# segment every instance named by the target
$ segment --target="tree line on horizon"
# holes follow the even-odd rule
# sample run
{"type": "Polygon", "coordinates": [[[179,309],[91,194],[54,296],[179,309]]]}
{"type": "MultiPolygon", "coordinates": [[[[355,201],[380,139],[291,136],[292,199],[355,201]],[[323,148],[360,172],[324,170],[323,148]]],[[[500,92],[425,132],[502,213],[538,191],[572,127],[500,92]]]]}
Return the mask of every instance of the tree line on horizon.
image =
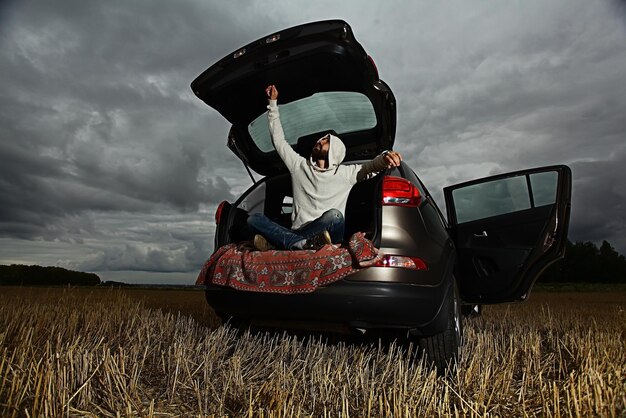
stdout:
{"type": "Polygon", "coordinates": [[[538,280],[540,282],[550,282],[554,283],[565,282],[604,283],[626,283],[626,258],[617,251],[608,241],[604,240],[599,246],[590,241],[572,243],[568,240],[564,259],[559,261],[546,270],[538,280]]]}
{"type": "Polygon", "coordinates": [[[35,265],[25,266],[27,265],[0,265],[0,285],[60,285],[91,286],[101,284],[100,277],[94,273],[81,272],[69,270],[59,267],[46,267],[35,265]]]}

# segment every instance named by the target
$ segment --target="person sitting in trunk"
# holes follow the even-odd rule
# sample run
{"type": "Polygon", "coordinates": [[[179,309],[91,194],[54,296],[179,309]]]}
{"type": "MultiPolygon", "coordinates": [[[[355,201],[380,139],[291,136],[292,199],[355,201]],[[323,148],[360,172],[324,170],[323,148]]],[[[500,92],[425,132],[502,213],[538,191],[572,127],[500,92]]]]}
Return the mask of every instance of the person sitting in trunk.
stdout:
{"type": "Polygon", "coordinates": [[[344,214],[349,193],[353,185],[384,169],[399,166],[402,158],[399,153],[392,151],[385,151],[373,159],[362,164],[341,165],[346,153],[345,144],[334,134],[326,134],[316,142],[308,159],[301,157],[286,141],[280,120],[277,103],[278,91],[275,85],[269,85],[265,91],[269,100],[268,111],[269,128],[274,147],[290,173],[292,181],[293,197],[292,228],[290,229],[276,223],[262,213],[253,213],[248,218],[248,226],[255,232],[254,245],[257,250],[266,250],[274,248],[291,250],[306,249],[318,249],[327,244],[342,242],[344,233],[344,214]]]}

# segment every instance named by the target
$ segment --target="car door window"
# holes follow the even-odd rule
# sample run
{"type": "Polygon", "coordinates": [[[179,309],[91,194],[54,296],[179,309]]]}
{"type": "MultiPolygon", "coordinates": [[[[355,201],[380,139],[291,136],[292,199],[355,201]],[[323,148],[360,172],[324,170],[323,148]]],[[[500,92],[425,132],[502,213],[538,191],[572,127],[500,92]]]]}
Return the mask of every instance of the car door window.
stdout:
{"type": "Polygon", "coordinates": [[[555,203],[556,197],[558,178],[558,173],[555,171],[551,171],[547,172],[530,174],[530,181],[532,189],[532,194],[534,201],[534,206],[542,206],[555,203]]]}
{"type": "Polygon", "coordinates": [[[529,190],[525,175],[502,179],[491,182],[472,185],[459,189],[453,190],[453,198],[456,211],[457,223],[463,223],[527,209],[531,208],[531,203],[529,190]]]}

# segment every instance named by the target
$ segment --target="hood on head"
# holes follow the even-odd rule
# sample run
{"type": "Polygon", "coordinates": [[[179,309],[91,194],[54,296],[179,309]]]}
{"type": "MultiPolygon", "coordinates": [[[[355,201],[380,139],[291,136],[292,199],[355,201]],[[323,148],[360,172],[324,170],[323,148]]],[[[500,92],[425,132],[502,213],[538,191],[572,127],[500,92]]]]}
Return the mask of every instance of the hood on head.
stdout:
{"type": "MultiPolygon", "coordinates": [[[[346,148],[342,140],[333,134],[329,134],[330,137],[328,153],[328,166],[326,170],[333,169],[342,163],[345,157],[346,153],[346,148]]],[[[310,161],[316,168],[317,166],[314,161],[312,156],[310,156],[310,161]]]]}
{"type": "Polygon", "coordinates": [[[328,155],[329,167],[337,166],[342,163],[345,157],[346,153],[346,148],[343,142],[336,136],[330,134],[330,138],[328,155]]]}

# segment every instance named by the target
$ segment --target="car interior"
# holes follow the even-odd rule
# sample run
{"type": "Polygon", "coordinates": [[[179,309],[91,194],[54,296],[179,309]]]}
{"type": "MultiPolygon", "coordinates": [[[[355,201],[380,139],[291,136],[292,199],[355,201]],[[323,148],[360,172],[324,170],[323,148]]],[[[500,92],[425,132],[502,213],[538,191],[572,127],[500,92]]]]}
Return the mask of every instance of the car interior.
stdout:
{"type": "MultiPolygon", "coordinates": [[[[372,239],[376,236],[379,213],[379,183],[381,179],[381,174],[358,183],[353,187],[349,195],[345,215],[345,229],[344,240],[348,239],[356,232],[364,232],[367,238],[372,239]]],[[[265,190],[263,210],[264,214],[277,223],[288,228],[291,226],[292,198],[290,174],[285,174],[264,179],[265,190]]],[[[247,226],[246,220],[249,212],[238,207],[233,208],[234,212],[229,229],[229,242],[237,242],[251,240],[254,234],[247,226]]]]}

